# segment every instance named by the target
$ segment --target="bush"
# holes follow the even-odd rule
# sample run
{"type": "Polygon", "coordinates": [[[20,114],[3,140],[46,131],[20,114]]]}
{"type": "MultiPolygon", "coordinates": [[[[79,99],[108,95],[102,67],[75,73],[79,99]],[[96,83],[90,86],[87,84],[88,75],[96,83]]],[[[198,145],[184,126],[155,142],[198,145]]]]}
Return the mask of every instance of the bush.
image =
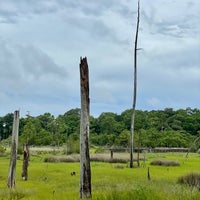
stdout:
{"type": "Polygon", "coordinates": [[[103,153],[104,151],[103,147],[98,147],[95,151],[95,153],[103,153]]]}
{"type": "Polygon", "coordinates": [[[164,160],[155,160],[150,163],[151,165],[166,166],[180,166],[180,163],[176,161],[164,160]]]}
{"type": "Polygon", "coordinates": [[[17,153],[18,151],[18,154],[22,155],[24,151],[23,152],[23,148],[22,145],[19,145],[18,148],[17,153]]]}
{"type": "Polygon", "coordinates": [[[186,175],[185,175],[181,177],[178,179],[178,183],[188,185],[188,186],[198,188],[196,189],[200,190],[200,173],[191,173],[186,175]]]}
{"type": "Polygon", "coordinates": [[[0,147],[0,153],[5,153],[6,149],[5,147],[1,146],[0,147]]]}

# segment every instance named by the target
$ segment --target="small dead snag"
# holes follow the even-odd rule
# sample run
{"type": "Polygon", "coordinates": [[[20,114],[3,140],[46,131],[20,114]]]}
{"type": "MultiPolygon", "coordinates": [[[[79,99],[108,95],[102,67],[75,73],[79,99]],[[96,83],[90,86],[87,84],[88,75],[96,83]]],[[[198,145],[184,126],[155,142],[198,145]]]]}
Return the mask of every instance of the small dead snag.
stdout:
{"type": "Polygon", "coordinates": [[[23,155],[23,160],[22,173],[22,177],[24,181],[25,179],[25,182],[28,178],[28,172],[29,158],[29,148],[28,144],[24,145],[23,146],[23,152],[24,150],[23,155]]]}

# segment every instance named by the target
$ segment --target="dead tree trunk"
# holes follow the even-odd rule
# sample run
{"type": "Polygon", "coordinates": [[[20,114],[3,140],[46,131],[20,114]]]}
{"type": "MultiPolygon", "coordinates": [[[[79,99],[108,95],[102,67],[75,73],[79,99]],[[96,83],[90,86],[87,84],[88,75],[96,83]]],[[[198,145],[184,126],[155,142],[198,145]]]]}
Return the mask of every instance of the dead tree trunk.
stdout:
{"type": "Polygon", "coordinates": [[[141,144],[141,134],[139,130],[138,135],[138,143],[137,156],[137,167],[140,167],[140,154],[141,148],[140,150],[141,144]]]}
{"type": "Polygon", "coordinates": [[[147,177],[149,181],[151,180],[150,173],[150,168],[148,167],[147,177]]]}
{"type": "Polygon", "coordinates": [[[134,87],[133,104],[131,118],[131,129],[130,146],[130,168],[133,168],[133,154],[134,144],[133,146],[134,142],[134,130],[135,114],[136,102],[137,86],[137,45],[138,37],[139,25],[140,9],[140,1],[138,0],[138,6],[137,19],[137,23],[135,39],[134,54],[134,87]]]}
{"type": "Polygon", "coordinates": [[[91,198],[91,172],[90,165],[89,144],[89,103],[90,105],[89,96],[89,73],[87,61],[87,60],[86,56],[85,58],[81,58],[80,63],[80,77],[81,97],[81,109],[80,130],[80,199],[89,198],[91,198]]]}
{"type": "Polygon", "coordinates": [[[25,182],[28,178],[28,172],[29,158],[29,148],[28,144],[24,145],[23,146],[23,151],[24,151],[23,156],[23,160],[22,173],[22,177],[24,181],[25,179],[25,182]]]}
{"type": "Polygon", "coordinates": [[[15,186],[15,182],[16,166],[17,156],[18,140],[19,123],[19,111],[15,111],[14,114],[13,124],[12,137],[11,156],[10,154],[10,165],[8,175],[7,185],[9,188],[13,188],[15,186]]]}

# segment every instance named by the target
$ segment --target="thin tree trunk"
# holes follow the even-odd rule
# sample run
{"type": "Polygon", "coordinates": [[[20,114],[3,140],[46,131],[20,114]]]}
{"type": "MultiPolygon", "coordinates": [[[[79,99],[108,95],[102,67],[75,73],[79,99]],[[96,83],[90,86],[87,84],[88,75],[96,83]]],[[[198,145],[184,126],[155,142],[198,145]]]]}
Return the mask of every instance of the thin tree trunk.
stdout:
{"type": "Polygon", "coordinates": [[[137,45],[138,37],[139,25],[140,9],[140,1],[138,0],[138,2],[137,23],[135,39],[134,54],[134,89],[133,104],[131,116],[131,129],[130,146],[130,168],[133,168],[133,154],[134,144],[133,146],[134,142],[134,130],[135,114],[136,102],[137,86],[137,45]]]}
{"type": "Polygon", "coordinates": [[[81,96],[81,111],[80,132],[80,199],[91,198],[91,172],[90,165],[89,144],[89,103],[90,105],[89,96],[89,73],[87,61],[87,60],[86,56],[85,58],[81,58],[80,63],[80,76],[81,96]]]}
{"type": "Polygon", "coordinates": [[[8,175],[7,185],[9,188],[13,188],[15,186],[15,182],[16,166],[17,156],[18,140],[19,123],[19,111],[15,111],[14,114],[13,124],[12,137],[11,156],[10,154],[10,163],[8,175]]]}
{"type": "Polygon", "coordinates": [[[137,167],[140,167],[140,153],[141,143],[141,139],[140,130],[138,133],[138,143],[137,156],[137,167]]]}
{"type": "Polygon", "coordinates": [[[23,159],[22,174],[23,181],[24,179],[26,181],[28,178],[28,172],[29,158],[29,148],[28,144],[27,144],[23,146],[23,152],[24,150],[23,159]]]}
{"type": "Polygon", "coordinates": [[[148,166],[147,177],[149,181],[151,180],[150,173],[150,168],[148,166]]]}

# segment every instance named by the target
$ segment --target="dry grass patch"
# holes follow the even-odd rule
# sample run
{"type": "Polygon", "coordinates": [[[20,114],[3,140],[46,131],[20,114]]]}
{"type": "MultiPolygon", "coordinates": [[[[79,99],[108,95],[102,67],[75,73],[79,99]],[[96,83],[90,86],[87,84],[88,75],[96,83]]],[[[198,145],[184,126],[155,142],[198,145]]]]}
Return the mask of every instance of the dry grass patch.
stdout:
{"type": "MultiPolygon", "coordinates": [[[[90,160],[95,162],[99,162],[116,163],[125,163],[129,162],[129,157],[125,156],[116,156],[113,158],[111,158],[109,154],[91,154],[90,156],[90,160]]],[[[79,154],[71,154],[73,155],[61,156],[56,156],[46,157],[44,160],[44,162],[50,162],[54,163],[63,162],[79,162],[80,160],[79,154]]]]}
{"type": "Polygon", "coordinates": [[[180,163],[178,161],[166,160],[154,160],[149,164],[153,165],[164,166],[180,166],[180,163]]]}
{"type": "Polygon", "coordinates": [[[191,173],[186,175],[185,175],[181,177],[178,179],[178,183],[187,185],[191,187],[198,188],[196,189],[200,190],[200,173],[191,173]]]}
{"type": "Polygon", "coordinates": [[[79,156],[77,155],[73,155],[69,156],[53,156],[44,158],[44,162],[56,163],[63,162],[79,162],[80,160],[79,156]]]}

